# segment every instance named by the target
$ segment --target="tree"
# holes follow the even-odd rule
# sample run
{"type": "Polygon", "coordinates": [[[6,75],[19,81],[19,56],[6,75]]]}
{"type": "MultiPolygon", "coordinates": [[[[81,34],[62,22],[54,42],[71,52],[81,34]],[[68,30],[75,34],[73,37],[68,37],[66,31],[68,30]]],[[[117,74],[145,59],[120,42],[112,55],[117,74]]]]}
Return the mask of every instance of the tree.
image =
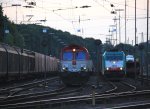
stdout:
{"type": "Polygon", "coordinates": [[[14,41],[14,38],[12,34],[6,34],[4,40],[4,42],[10,45],[13,45],[14,41]]]}
{"type": "Polygon", "coordinates": [[[0,6],[0,41],[1,43],[4,35],[4,18],[2,8],[1,4],[0,6]]]}
{"type": "Polygon", "coordinates": [[[17,32],[13,35],[15,36],[14,39],[14,45],[22,48],[24,45],[24,40],[23,36],[19,33],[17,32]]]}

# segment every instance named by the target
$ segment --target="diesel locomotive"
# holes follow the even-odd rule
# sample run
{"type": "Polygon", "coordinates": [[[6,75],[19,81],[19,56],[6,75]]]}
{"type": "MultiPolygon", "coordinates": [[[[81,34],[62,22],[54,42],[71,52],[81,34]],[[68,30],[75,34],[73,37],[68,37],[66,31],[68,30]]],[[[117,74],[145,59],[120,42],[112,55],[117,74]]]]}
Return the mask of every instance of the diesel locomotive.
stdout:
{"type": "Polygon", "coordinates": [[[92,73],[93,65],[92,60],[90,60],[89,52],[88,51],[85,47],[77,45],[72,44],[72,45],[67,46],[62,49],[60,62],[61,64],[61,69],[60,76],[64,84],[69,85],[81,85],[87,82],[89,78],[90,74],[91,71],[92,73]]]}

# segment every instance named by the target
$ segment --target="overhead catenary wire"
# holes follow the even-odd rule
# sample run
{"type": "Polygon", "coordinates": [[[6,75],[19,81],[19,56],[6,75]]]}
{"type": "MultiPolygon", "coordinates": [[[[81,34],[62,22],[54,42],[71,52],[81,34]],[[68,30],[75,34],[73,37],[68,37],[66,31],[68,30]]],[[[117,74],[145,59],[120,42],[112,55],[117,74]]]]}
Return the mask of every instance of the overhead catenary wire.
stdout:
{"type": "MultiPolygon", "coordinates": [[[[124,6],[124,3],[118,3],[107,0],[100,0],[103,1],[108,2],[110,5],[112,3],[117,5],[120,6],[118,5],[124,6]]],[[[135,6],[133,6],[127,5],[128,8],[135,8],[135,6]]],[[[138,10],[147,10],[145,9],[144,9],[136,7],[138,10]]]]}
{"type": "Polygon", "coordinates": [[[100,3],[96,0],[92,0],[95,2],[100,6],[102,7],[109,12],[112,11],[110,10],[100,3]]]}
{"type": "MultiPolygon", "coordinates": [[[[34,18],[29,21],[31,22],[36,21],[40,21],[40,18],[43,18],[38,16],[40,13],[41,15],[43,11],[42,10],[44,10],[45,14],[43,16],[45,15],[47,20],[48,20],[47,25],[48,23],[52,23],[52,24],[56,22],[57,23],[65,22],[68,25],[65,25],[65,26],[69,25],[70,26],[69,28],[70,30],[73,26],[73,30],[76,31],[78,26],[76,25],[79,24],[74,22],[74,21],[79,19],[76,17],[83,15],[84,11],[77,9],[76,11],[76,8],[74,9],[70,9],[73,7],[77,7],[75,6],[80,7],[79,5],[75,5],[74,0],[70,0],[70,2],[60,2],[50,1],[51,5],[44,5],[42,9],[42,1],[45,3],[43,4],[47,4],[49,1],[43,0],[39,0],[37,4],[38,5],[33,7],[36,7],[32,9],[34,16],[34,18]],[[60,11],[54,11],[53,13],[53,10],[58,10],[56,9],[60,9],[60,11]],[[55,19],[56,15],[59,20],[55,19]],[[73,2],[72,5],[68,5],[70,4],[68,3],[72,4],[70,3],[73,2]],[[55,18],[51,17],[52,16],[54,16],[55,18]],[[67,15],[67,13],[71,13],[67,15]],[[53,3],[55,5],[52,5],[53,3]],[[76,14],[79,13],[78,15],[76,14]],[[70,22],[70,25],[69,24],[70,22]],[[52,2],[52,4],[51,3],[52,2]]],[[[94,4],[90,4],[92,5],[92,10],[96,8],[99,8],[101,12],[101,10],[104,10],[104,12],[110,13],[111,9],[110,8],[110,3],[112,3],[114,2],[113,0],[103,0],[103,3],[102,0],[89,0],[94,4]]],[[[104,20],[104,22],[108,22],[113,19],[111,14],[106,14],[109,16],[97,16],[102,13],[100,13],[99,12],[96,16],[92,16],[88,17],[92,20],[89,22],[87,22],[88,25],[94,23],[95,23],[98,19],[100,23],[100,21],[104,20]],[[106,21],[107,19],[108,21],[106,21]]],[[[139,22],[143,22],[141,20],[145,21],[145,16],[144,14],[142,15],[138,13],[138,15],[137,19],[139,19],[139,22]]],[[[130,11],[127,18],[127,22],[130,23],[132,22],[132,16],[130,11]]],[[[119,2],[124,0],[117,1],[117,0],[116,1],[117,3],[118,4],[114,4],[116,8],[116,6],[120,7],[125,5],[121,2],[119,2]]],[[[93,27],[93,24],[92,26],[88,26],[84,27],[85,30],[85,27],[87,31],[89,31],[88,28],[91,28],[92,32],[93,31],[91,27],[93,27]]],[[[29,11],[24,11],[24,13],[19,12],[22,14],[29,13],[29,11]]],[[[123,21],[124,17],[122,13],[121,21],[123,21]]],[[[10,2],[8,5],[11,4],[12,3],[11,1],[15,1],[14,0],[10,0],[10,2]]],[[[101,25],[102,24],[99,24],[99,28],[101,25]]],[[[18,0],[21,1],[25,1],[23,0],[18,0]]],[[[17,20],[20,21],[21,21],[21,19],[17,20]]],[[[83,24],[85,23],[82,23],[83,27],[84,26],[83,24]]],[[[142,7],[140,9],[144,10],[142,8],[142,7]]],[[[121,25],[121,29],[123,29],[122,27],[121,25]]],[[[138,31],[140,32],[139,28],[138,31]]],[[[86,30],[85,33],[83,34],[86,34],[86,30]]],[[[132,2],[132,0],[129,1],[132,2]]],[[[96,24],[95,28],[97,26],[96,24]]],[[[29,1],[31,0],[26,0],[29,1]]],[[[26,18],[25,21],[27,20],[26,18]]],[[[143,8],[145,8],[144,6],[143,8]]],[[[21,11],[20,9],[19,11],[21,11]]],[[[141,12],[143,12],[142,10],[141,12]]],[[[88,14],[87,16],[89,16],[88,14]]],[[[82,16],[81,18],[83,18],[82,16]]],[[[105,24],[107,23],[103,23],[105,24]]],[[[131,11],[131,8],[130,9],[131,11]]],[[[88,35],[88,32],[87,33],[88,35]]]]}
{"type": "MultiPolygon", "coordinates": [[[[68,21],[69,20],[58,13],[52,12],[55,10],[50,10],[43,7],[43,11],[44,10],[49,11],[60,17],[64,20],[68,21]]],[[[104,6],[103,5],[97,2],[97,0],[92,0],[94,1],[101,5],[103,8],[104,6]]],[[[42,8],[42,7],[36,6],[34,7],[41,8],[42,8]]],[[[104,8],[108,11],[109,10],[110,13],[110,10],[108,9],[104,8]]],[[[110,1],[106,0],[105,2],[109,2],[110,1]]],[[[139,18],[139,19],[143,19],[141,18],[139,18]]],[[[23,0],[19,0],[21,1],[23,0]]],[[[69,22],[71,22],[70,20],[69,22]]],[[[35,11],[35,10],[34,9],[34,11],[35,11]]],[[[137,19],[138,19],[138,18],[137,18],[137,19]]]]}
{"type": "MultiPolygon", "coordinates": [[[[71,23],[71,21],[68,21],[68,19],[65,18],[59,14],[54,12],[54,10],[51,10],[44,8],[44,6],[43,6],[43,2],[42,2],[42,7],[38,6],[37,5],[35,6],[36,8],[41,8],[43,12],[45,10],[49,12],[50,12],[58,16],[64,20],[67,21],[71,23]]],[[[12,0],[8,2],[5,2],[6,3],[12,4],[13,1],[12,0]]],[[[23,2],[23,0],[18,0],[23,2]]],[[[7,7],[12,7],[12,6],[7,6],[7,7]]],[[[1,2],[4,3],[4,2],[1,2]]],[[[43,1],[43,0],[42,0],[43,1]]],[[[34,11],[35,11],[35,10],[34,11]]],[[[46,16],[46,15],[45,16],[46,16]]]]}

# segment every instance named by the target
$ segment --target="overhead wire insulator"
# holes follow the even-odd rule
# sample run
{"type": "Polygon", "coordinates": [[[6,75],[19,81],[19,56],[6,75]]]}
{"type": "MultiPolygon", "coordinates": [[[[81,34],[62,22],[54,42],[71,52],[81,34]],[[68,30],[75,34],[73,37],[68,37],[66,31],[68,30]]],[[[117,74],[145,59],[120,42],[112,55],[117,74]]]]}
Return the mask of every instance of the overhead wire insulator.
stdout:
{"type": "Polygon", "coordinates": [[[22,7],[29,8],[33,8],[35,7],[31,6],[26,5],[28,6],[24,6],[22,7]]]}
{"type": "Polygon", "coordinates": [[[112,4],[110,4],[111,7],[116,7],[112,4]]]}
{"type": "Polygon", "coordinates": [[[116,14],[118,12],[114,11],[111,11],[111,14],[116,14]]]}
{"type": "Polygon", "coordinates": [[[84,5],[86,6],[82,6],[79,8],[88,8],[92,6],[84,5]]]}
{"type": "Polygon", "coordinates": [[[38,20],[41,22],[46,22],[48,20],[44,19],[46,20],[38,20]]]}
{"type": "Polygon", "coordinates": [[[28,2],[28,5],[31,5],[36,6],[36,2],[28,2]]]}

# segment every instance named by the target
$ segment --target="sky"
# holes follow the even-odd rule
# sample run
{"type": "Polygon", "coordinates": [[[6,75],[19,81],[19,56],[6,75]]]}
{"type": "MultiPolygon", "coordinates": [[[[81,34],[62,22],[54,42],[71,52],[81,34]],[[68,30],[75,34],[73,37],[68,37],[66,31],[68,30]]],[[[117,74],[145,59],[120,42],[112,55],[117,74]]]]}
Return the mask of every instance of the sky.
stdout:
{"type": "MultiPolygon", "coordinates": [[[[115,10],[119,9],[123,9],[120,12],[120,40],[123,44],[125,41],[125,0],[0,0],[0,3],[2,3],[3,10],[5,15],[7,15],[10,20],[18,24],[23,23],[25,24],[42,23],[38,25],[44,25],[59,30],[66,31],[72,34],[78,35],[84,38],[91,37],[93,38],[102,40],[103,44],[104,42],[105,44],[106,38],[113,39],[112,43],[114,44],[118,44],[119,42],[119,11],[115,10]],[[31,2],[35,2],[36,4],[35,6],[31,5],[28,4],[31,2]],[[19,4],[22,5],[17,7],[15,6],[11,6],[14,4],[19,4]],[[115,14],[111,14],[111,11],[114,11],[118,12],[115,14]],[[31,6],[34,8],[26,8],[26,6],[31,6]],[[115,23],[113,19],[116,17],[117,21],[115,23]],[[41,20],[45,20],[46,18],[46,22],[41,22],[41,20]],[[85,6],[90,6],[86,8],[82,7],[85,6]],[[111,4],[113,4],[113,7],[111,7],[111,4]],[[28,17],[32,15],[32,18],[28,17]],[[116,26],[117,24],[117,28],[116,30],[116,26]],[[117,39],[117,43],[116,40],[114,39],[117,39]]],[[[137,2],[137,24],[136,22],[137,28],[137,42],[135,43],[139,43],[143,41],[146,41],[147,34],[147,18],[146,20],[147,14],[147,0],[136,0],[137,2]]],[[[135,44],[134,39],[135,41],[135,0],[126,0],[127,4],[126,13],[126,43],[133,44],[135,44]]]]}

